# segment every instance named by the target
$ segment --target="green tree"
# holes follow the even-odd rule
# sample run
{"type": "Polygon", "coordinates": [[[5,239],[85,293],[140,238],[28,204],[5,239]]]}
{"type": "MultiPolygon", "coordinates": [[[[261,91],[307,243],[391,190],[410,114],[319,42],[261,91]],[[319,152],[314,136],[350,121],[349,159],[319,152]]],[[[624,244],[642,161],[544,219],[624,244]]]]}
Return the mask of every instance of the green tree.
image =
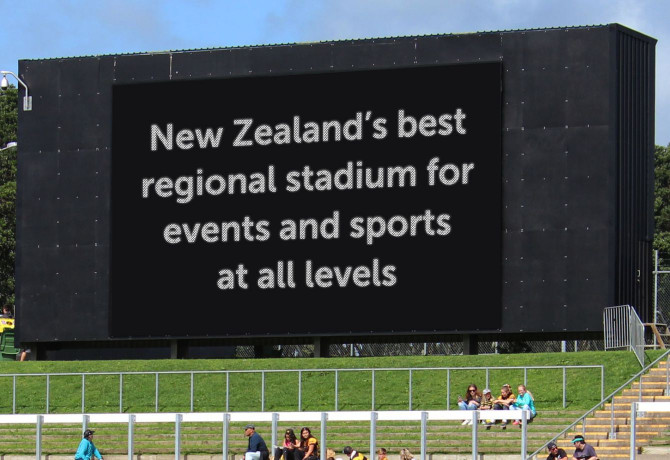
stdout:
{"type": "MultiPolygon", "coordinates": [[[[13,304],[15,284],[14,279],[14,273],[16,238],[16,230],[16,185],[17,155],[16,148],[11,148],[0,151],[0,305],[7,303],[13,304]]],[[[18,114],[17,109],[18,93],[16,87],[11,87],[0,93],[0,148],[3,148],[6,144],[17,140],[17,124],[18,114]]]]}
{"type": "Polygon", "coordinates": [[[657,249],[667,265],[670,257],[670,144],[666,147],[656,146],[655,151],[655,200],[654,204],[655,226],[654,249],[657,249]]]}

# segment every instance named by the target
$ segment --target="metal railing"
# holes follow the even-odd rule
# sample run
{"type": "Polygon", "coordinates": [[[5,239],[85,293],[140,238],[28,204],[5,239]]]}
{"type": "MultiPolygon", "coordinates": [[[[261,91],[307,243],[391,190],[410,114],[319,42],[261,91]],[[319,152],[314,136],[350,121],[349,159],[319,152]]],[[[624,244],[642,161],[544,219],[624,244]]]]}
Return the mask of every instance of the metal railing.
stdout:
{"type": "Polygon", "coordinates": [[[499,367],[438,367],[416,368],[391,368],[317,369],[283,370],[250,370],[202,371],[122,372],[74,373],[52,373],[8,374],[0,375],[0,379],[5,378],[12,378],[12,414],[17,414],[17,378],[36,377],[46,377],[45,400],[45,413],[50,414],[51,381],[55,377],[81,377],[81,413],[86,413],[86,377],[105,376],[118,376],[119,397],[118,412],[124,413],[124,377],[139,375],[155,376],[153,410],[159,413],[160,377],[168,375],[184,375],[190,377],[189,396],[190,412],[194,412],[195,375],[225,375],[225,407],[220,408],[226,412],[230,412],[230,401],[231,391],[230,386],[231,374],[261,374],[261,411],[266,411],[266,378],[267,374],[290,373],[298,373],[298,394],[297,411],[303,412],[303,377],[305,373],[333,373],[334,381],[334,411],[341,411],[339,383],[341,374],[351,372],[363,372],[371,374],[371,411],[377,410],[376,399],[377,394],[376,379],[377,372],[408,372],[408,410],[416,410],[413,406],[413,380],[416,372],[443,371],[446,375],[446,398],[447,410],[451,401],[452,373],[464,371],[479,371],[485,373],[485,387],[490,387],[490,371],[506,371],[523,370],[523,384],[527,386],[528,370],[537,370],[562,369],[562,406],[567,408],[567,369],[593,369],[600,370],[601,400],[604,396],[605,386],[605,371],[603,365],[567,365],[563,366],[521,366],[499,367]]]}
{"type": "Polygon", "coordinates": [[[636,436],[636,421],[638,416],[642,417],[646,415],[647,412],[670,412],[670,402],[631,402],[630,423],[630,459],[635,460],[636,458],[637,452],[635,440],[636,436]]]}
{"type": "Polygon", "coordinates": [[[620,306],[608,307],[604,309],[603,318],[605,350],[626,348],[634,352],[641,366],[644,367],[644,351],[645,347],[644,330],[644,326],[637,313],[634,308],[629,305],[622,305],[620,306]]]}
{"type": "MultiPolygon", "coordinates": [[[[462,410],[449,411],[400,411],[364,412],[360,411],[342,412],[249,412],[227,413],[216,412],[200,413],[185,413],[91,414],[73,415],[75,414],[0,415],[0,424],[34,424],[36,428],[35,460],[42,460],[42,429],[44,424],[82,424],[82,430],[86,429],[90,423],[122,423],[128,425],[128,460],[134,460],[134,427],[136,423],[174,423],[175,460],[181,460],[181,423],[198,422],[219,422],[223,424],[222,435],[222,458],[229,458],[229,434],[231,422],[272,422],[272,446],[277,446],[278,421],[303,422],[321,422],[320,438],[321,458],[326,458],[327,434],[327,423],[331,421],[370,421],[370,459],[376,450],[376,425],[378,421],[420,421],[421,452],[419,460],[427,460],[427,431],[428,421],[463,421],[464,415],[462,410]]],[[[521,429],[520,458],[525,460],[527,453],[527,428],[530,412],[526,410],[517,411],[485,411],[487,420],[519,420],[521,429]]],[[[472,425],[472,460],[478,460],[478,423],[480,419],[480,411],[467,411],[472,425]]]]}
{"type": "MultiPolygon", "coordinates": [[[[531,460],[543,450],[550,442],[554,442],[575,426],[582,422],[582,433],[584,436],[586,429],[586,418],[597,410],[601,408],[609,401],[611,401],[610,430],[610,438],[615,440],[616,436],[614,429],[614,403],[613,399],[617,394],[644,374],[664,358],[666,359],[666,395],[670,389],[670,363],[667,358],[670,353],[670,350],[667,351],[627,381],[596,405],[590,409],[554,437],[528,456],[526,460],[531,460]]],[[[641,402],[642,397],[641,393],[642,389],[642,385],[640,381],[639,387],[638,398],[641,402]]]]}

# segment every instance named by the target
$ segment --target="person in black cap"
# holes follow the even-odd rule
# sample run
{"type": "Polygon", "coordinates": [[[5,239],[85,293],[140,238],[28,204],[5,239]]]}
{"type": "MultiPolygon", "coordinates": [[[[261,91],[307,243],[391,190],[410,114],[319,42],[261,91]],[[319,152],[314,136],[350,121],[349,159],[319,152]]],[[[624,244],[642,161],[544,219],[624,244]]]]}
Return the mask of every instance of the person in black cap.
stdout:
{"type": "Polygon", "coordinates": [[[86,429],[83,434],[83,438],[79,445],[79,446],[75,455],[75,460],[90,460],[94,456],[100,460],[103,460],[103,457],[93,443],[92,438],[95,430],[86,429]]]}
{"type": "Polygon", "coordinates": [[[573,455],[573,459],[599,460],[595,451],[593,447],[585,442],[584,437],[580,435],[576,435],[571,442],[575,445],[575,451],[573,455]]]}
{"type": "Polygon", "coordinates": [[[351,446],[347,446],[343,449],[343,453],[351,460],[367,460],[367,457],[353,449],[351,446]]]}
{"type": "Polygon", "coordinates": [[[549,454],[546,460],[567,460],[567,454],[564,450],[557,447],[556,443],[550,442],[547,447],[549,454]]]}
{"type": "Polygon", "coordinates": [[[255,426],[252,424],[247,424],[244,428],[244,434],[249,437],[248,448],[245,456],[245,460],[269,460],[269,452],[266,444],[262,437],[255,431],[255,426]]]}

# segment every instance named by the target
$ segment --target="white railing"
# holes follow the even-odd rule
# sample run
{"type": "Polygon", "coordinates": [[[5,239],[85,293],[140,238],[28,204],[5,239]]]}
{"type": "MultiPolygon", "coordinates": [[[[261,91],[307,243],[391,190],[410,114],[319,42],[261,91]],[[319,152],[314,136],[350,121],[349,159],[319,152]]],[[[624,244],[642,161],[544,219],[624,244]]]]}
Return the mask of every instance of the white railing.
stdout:
{"type": "Polygon", "coordinates": [[[630,428],[630,459],[635,460],[637,452],[635,440],[636,438],[636,423],[637,417],[644,417],[649,412],[670,412],[670,402],[632,402],[631,405],[630,428]]]}
{"type": "MultiPolygon", "coordinates": [[[[272,422],[272,446],[277,446],[278,421],[301,422],[321,422],[320,436],[321,458],[326,458],[327,432],[327,422],[332,421],[370,421],[370,459],[376,450],[376,422],[381,421],[420,421],[421,451],[420,460],[427,460],[427,421],[461,421],[465,418],[471,418],[472,426],[472,460],[478,460],[478,423],[481,419],[480,411],[381,411],[377,412],[357,411],[317,412],[246,412],[226,413],[222,412],[196,413],[83,414],[26,414],[0,415],[0,424],[34,424],[36,428],[36,460],[42,460],[42,428],[44,424],[82,424],[82,432],[92,423],[122,423],[128,425],[128,460],[134,460],[134,424],[139,423],[174,423],[175,453],[175,460],[181,460],[181,424],[185,422],[222,422],[222,455],[224,459],[228,458],[229,450],[229,431],[231,422],[272,422]]],[[[527,453],[527,425],[529,410],[511,411],[484,411],[486,420],[520,420],[521,435],[520,458],[525,460],[527,453]]]]}
{"type": "Polygon", "coordinates": [[[642,367],[644,367],[644,326],[637,313],[633,307],[629,305],[609,307],[604,309],[603,317],[605,350],[616,349],[628,349],[634,352],[642,367]]]}

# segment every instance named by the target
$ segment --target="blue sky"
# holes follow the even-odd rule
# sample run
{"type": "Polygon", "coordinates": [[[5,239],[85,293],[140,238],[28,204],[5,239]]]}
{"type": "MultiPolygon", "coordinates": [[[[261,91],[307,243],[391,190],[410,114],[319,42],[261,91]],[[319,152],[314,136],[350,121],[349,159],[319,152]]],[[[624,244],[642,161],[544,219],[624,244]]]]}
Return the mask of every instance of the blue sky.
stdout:
{"type": "Polygon", "coordinates": [[[181,0],[20,0],[0,0],[0,70],[17,71],[19,59],[47,58],[137,52],[377,37],[601,24],[617,22],[658,39],[656,51],[656,144],[670,144],[670,85],[660,77],[670,75],[670,0],[364,0],[181,0]]]}

